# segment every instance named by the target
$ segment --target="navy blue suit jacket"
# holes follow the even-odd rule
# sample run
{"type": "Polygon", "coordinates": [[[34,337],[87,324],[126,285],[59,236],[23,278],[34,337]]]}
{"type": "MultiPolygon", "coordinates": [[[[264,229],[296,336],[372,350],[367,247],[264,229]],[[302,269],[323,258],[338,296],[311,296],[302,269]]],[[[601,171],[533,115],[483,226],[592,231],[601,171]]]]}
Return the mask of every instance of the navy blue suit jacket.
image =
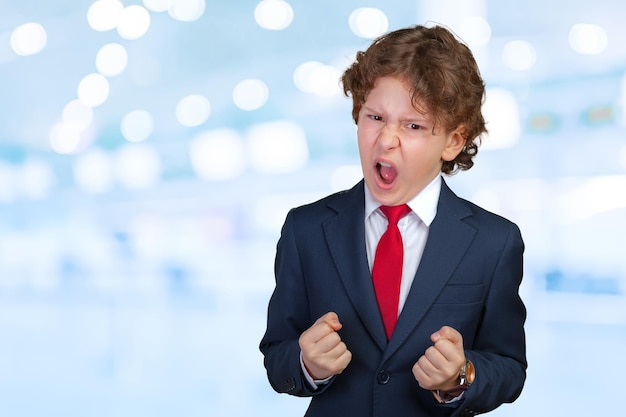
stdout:
{"type": "Polygon", "coordinates": [[[276,286],[269,304],[267,329],[260,346],[271,385],[278,392],[312,397],[306,416],[330,417],[334,416],[379,417],[465,416],[492,410],[504,402],[511,402],[519,396],[525,380],[526,363],[524,326],[526,311],[518,293],[522,275],[524,246],[518,227],[509,221],[457,197],[443,181],[436,217],[430,227],[428,240],[411,289],[391,339],[387,341],[376,301],[367,260],[364,232],[364,184],[362,180],[352,189],[329,196],[317,202],[291,210],[286,218],[277,247],[275,264],[276,286]],[[444,325],[453,327],[462,334],[466,356],[474,363],[476,370],[475,382],[459,402],[444,405],[438,404],[430,391],[420,388],[412,373],[412,367],[431,344],[430,335],[444,325]],[[339,333],[353,356],[347,368],[325,385],[313,391],[303,376],[299,359],[298,337],[320,317],[330,311],[336,312],[343,326],[339,333]]]}

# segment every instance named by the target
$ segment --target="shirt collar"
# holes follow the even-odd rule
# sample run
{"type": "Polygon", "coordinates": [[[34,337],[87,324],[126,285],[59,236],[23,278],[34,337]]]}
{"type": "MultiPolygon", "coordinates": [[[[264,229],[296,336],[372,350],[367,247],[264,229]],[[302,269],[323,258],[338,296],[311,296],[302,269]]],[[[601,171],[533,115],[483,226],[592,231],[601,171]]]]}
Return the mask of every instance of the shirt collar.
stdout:
{"type": "MultiPolygon", "coordinates": [[[[426,226],[430,226],[436,215],[437,211],[437,206],[441,189],[441,175],[437,175],[426,187],[407,203],[413,212],[416,213],[421,220],[426,226]]],[[[365,217],[366,219],[376,210],[382,205],[374,199],[367,186],[365,186],[365,217]]]]}

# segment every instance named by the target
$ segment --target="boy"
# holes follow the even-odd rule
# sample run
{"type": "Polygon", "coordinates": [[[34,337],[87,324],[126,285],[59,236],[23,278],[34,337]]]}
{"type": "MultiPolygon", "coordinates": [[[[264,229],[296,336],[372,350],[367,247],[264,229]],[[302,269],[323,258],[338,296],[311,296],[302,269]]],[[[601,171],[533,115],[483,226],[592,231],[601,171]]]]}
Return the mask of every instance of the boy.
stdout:
{"type": "Polygon", "coordinates": [[[471,168],[485,124],[481,111],[485,88],[471,51],[444,28],[416,26],[391,32],[374,41],[341,76],[345,94],[352,97],[363,180],[353,188],[290,211],[281,232],[275,264],[276,286],[269,304],[267,329],[260,346],[270,382],[276,391],[312,397],[306,416],[382,416],[386,417],[465,416],[486,412],[519,397],[525,380],[526,365],[524,324],[527,313],[518,293],[522,277],[523,240],[516,225],[455,196],[440,175],[471,168]]]}

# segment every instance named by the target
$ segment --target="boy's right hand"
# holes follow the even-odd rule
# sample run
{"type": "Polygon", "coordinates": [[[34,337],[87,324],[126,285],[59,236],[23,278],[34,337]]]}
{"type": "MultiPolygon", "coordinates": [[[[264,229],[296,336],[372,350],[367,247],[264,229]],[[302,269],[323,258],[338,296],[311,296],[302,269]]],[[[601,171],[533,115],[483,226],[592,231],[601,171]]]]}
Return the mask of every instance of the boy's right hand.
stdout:
{"type": "Polygon", "coordinates": [[[302,359],[307,371],[312,378],[316,380],[321,380],[340,373],[347,367],[351,360],[352,355],[340,337],[337,331],[341,329],[342,325],[339,321],[337,314],[333,312],[328,312],[317,320],[310,328],[303,332],[299,339],[299,345],[302,352],[302,359]]]}

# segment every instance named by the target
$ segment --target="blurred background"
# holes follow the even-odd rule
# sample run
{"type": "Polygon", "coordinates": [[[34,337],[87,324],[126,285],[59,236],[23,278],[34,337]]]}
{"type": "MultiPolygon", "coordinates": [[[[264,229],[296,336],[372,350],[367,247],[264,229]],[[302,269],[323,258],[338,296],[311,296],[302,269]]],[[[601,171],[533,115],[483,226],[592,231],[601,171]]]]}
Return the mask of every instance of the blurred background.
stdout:
{"type": "Polygon", "coordinates": [[[0,416],[301,416],[309,401],[274,393],[267,382],[257,346],[264,330],[267,302],[273,288],[273,260],[276,241],[287,209],[351,186],[361,178],[350,101],[342,96],[337,79],[356,54],[382,33],[413,24],[439,22],[455,31],[473,49],[488,88],[484,111],[490,131],[472,169],[447,180],[457,194],[519,223],[527,246],[522,294],[528,308],[528,382],[520,399],[493,412],[493,416],[616,415],[623,383],[623,354],[626,343],[626,47],[626,3],[620,0],[497,1],[493,0],[321,0],[313,1],[97,0],[0,0],[0,416]]]}

